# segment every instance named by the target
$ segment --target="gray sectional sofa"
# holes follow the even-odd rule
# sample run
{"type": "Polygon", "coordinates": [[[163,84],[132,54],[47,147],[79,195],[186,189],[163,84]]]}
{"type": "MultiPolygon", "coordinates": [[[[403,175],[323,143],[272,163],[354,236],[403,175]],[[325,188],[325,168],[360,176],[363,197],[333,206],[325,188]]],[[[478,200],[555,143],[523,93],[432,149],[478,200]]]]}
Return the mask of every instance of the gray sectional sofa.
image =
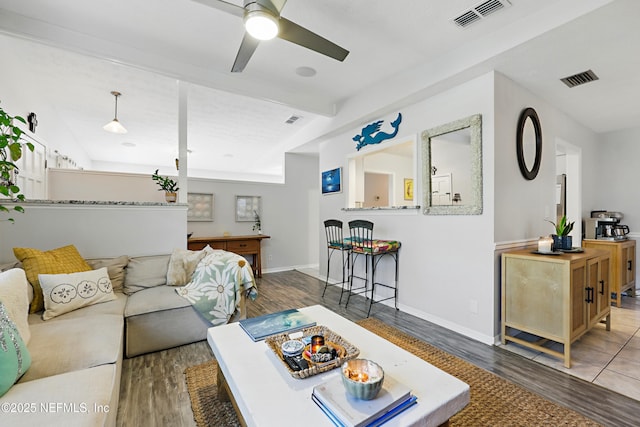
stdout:
{"type": "MultiPolygon", "coordinates": [[[[44,425],[49,426],[115,426],[119,399],[120,381],[123,358],[166,349],[206,339],[206,331],[211,325],[196,312],[187,300],[176,294],[175,287],[165,285],[170,255],[143,257],[124,257],[87,260],[92,268],[107,267],[116,299],[84,307],[45,321],[40,313],[28,314],[28,320],[31,337],[27,346],[32,359],[30,369],[0,399],[0,426],[44,425]]],[[[232,321],[247,317],[244,294],[232,321]]],[[[25,276],[25,286],[32,290],[25,276]]],[[[0,288],[4,284],[0,275],[0,288]]]]}

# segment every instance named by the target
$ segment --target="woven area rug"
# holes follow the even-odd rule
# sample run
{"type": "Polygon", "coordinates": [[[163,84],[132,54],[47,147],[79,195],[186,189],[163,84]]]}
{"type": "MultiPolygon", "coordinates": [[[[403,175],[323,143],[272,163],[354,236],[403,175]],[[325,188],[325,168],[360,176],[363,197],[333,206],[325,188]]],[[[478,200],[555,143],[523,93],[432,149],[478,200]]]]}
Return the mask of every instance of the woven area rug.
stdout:
{"type": "MultiPolygon", "coordinates": [[[[451,418],[449,426],[538,426],[542,425],[555,426],[598,426],[599,424],[574,411],[551,402],[508,381],[383,323],[375,319],[370,318],[356,322],[361,326],[412,353],[435,366],[469,384],[471,393],[470,403],[460,412],[451,418]]],[[[217,397],[216,376],[217,366],[215,360],[200,365],[188,368],[185,373],[195,419],[198,427],[221,426],[239,426],[232,404],[218,401],[217,397]]]]}

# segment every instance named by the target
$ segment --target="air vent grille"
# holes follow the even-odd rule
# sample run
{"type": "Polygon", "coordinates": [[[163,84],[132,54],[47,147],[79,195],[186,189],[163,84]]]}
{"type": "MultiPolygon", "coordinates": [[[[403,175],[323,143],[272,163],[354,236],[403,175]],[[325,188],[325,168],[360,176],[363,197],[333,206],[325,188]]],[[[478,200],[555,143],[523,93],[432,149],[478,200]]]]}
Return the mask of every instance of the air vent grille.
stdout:
{"type": "Polygon", "coordinates": [[[462,27],[469,25],[474,22],[481,19],[479,15],[471,11],[469,11],[465,13],[455,18],[454,17],[454,22],[458,25],[462,27]]]}
{"type": "Polygon", "coordinates": [[[464,11],[457,17],[453,18],[453,22],[460,27],[466,27],[475,22],[495,12],[511,5],[508,0],[487,0],[475,6],[469,10],[464,11]]]}
{"type": "Polygon", "coordinates": [[[592,70],[588,70],[571,76],[569,76],[561,79],[562,82],[570,88],[585,84],[600,79],[592,70]]]}
{"type": "Polygon", "coordinates": [[[489,0],[475,7],[474,10],[484,17],[485,17],[494,12],[502,9],[506,6],[499,0],[489,0]]]}
{"type": "Polygon", "coordinates": [[[302,117],[300,116],[292,115],[284,122],[287,124],[293,124],[302,117]]]}

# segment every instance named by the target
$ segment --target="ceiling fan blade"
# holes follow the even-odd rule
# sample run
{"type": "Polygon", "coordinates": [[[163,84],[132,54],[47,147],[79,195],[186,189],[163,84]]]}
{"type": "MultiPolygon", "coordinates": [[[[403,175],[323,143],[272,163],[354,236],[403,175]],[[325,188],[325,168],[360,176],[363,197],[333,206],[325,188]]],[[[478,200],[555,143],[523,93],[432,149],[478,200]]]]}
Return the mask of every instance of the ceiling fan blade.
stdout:
{"type": "Polygon", "coordinates": [[[256,3],[260,4],[260,5],[278,13],[278,15],[280,14],[287,0],[256,0],[256,3]]]}
{"type": "Polygon", "coordinates": [[[347,50],[293,22],[281,17],[279,21],[280,29],[278,36],[280,38],[307,48],[335,59],[339,61],[343,61],[349,53],[347,50]]]}
{"type": "Polygon", "coordinates": [[[231,3],[226,2],[221,0],[191,0],[193,1],[231,14],[243,18],[244,16],[244,8],[231,3]]]}
{"type": "Polygon", "coordinates": [[[259,40],[255,39],[245,32],[244,36],[232,68],[231,72],[242,72],[246,66],[249,60],[255,51],[259,43],[259,40]]]}

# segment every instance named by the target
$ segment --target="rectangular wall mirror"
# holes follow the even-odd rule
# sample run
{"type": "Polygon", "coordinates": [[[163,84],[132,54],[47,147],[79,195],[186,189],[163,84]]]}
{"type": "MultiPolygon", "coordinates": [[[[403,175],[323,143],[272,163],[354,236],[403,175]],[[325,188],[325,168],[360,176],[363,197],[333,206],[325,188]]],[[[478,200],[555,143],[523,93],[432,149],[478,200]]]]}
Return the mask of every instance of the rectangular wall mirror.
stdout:
{"type": "Polygon", "coordinates": [[[481,115],[478,114],[427,130],[422,132],[422,147],[423,213],[429,215],[477,215],[482,213],[482,130],[481,115]]]}

